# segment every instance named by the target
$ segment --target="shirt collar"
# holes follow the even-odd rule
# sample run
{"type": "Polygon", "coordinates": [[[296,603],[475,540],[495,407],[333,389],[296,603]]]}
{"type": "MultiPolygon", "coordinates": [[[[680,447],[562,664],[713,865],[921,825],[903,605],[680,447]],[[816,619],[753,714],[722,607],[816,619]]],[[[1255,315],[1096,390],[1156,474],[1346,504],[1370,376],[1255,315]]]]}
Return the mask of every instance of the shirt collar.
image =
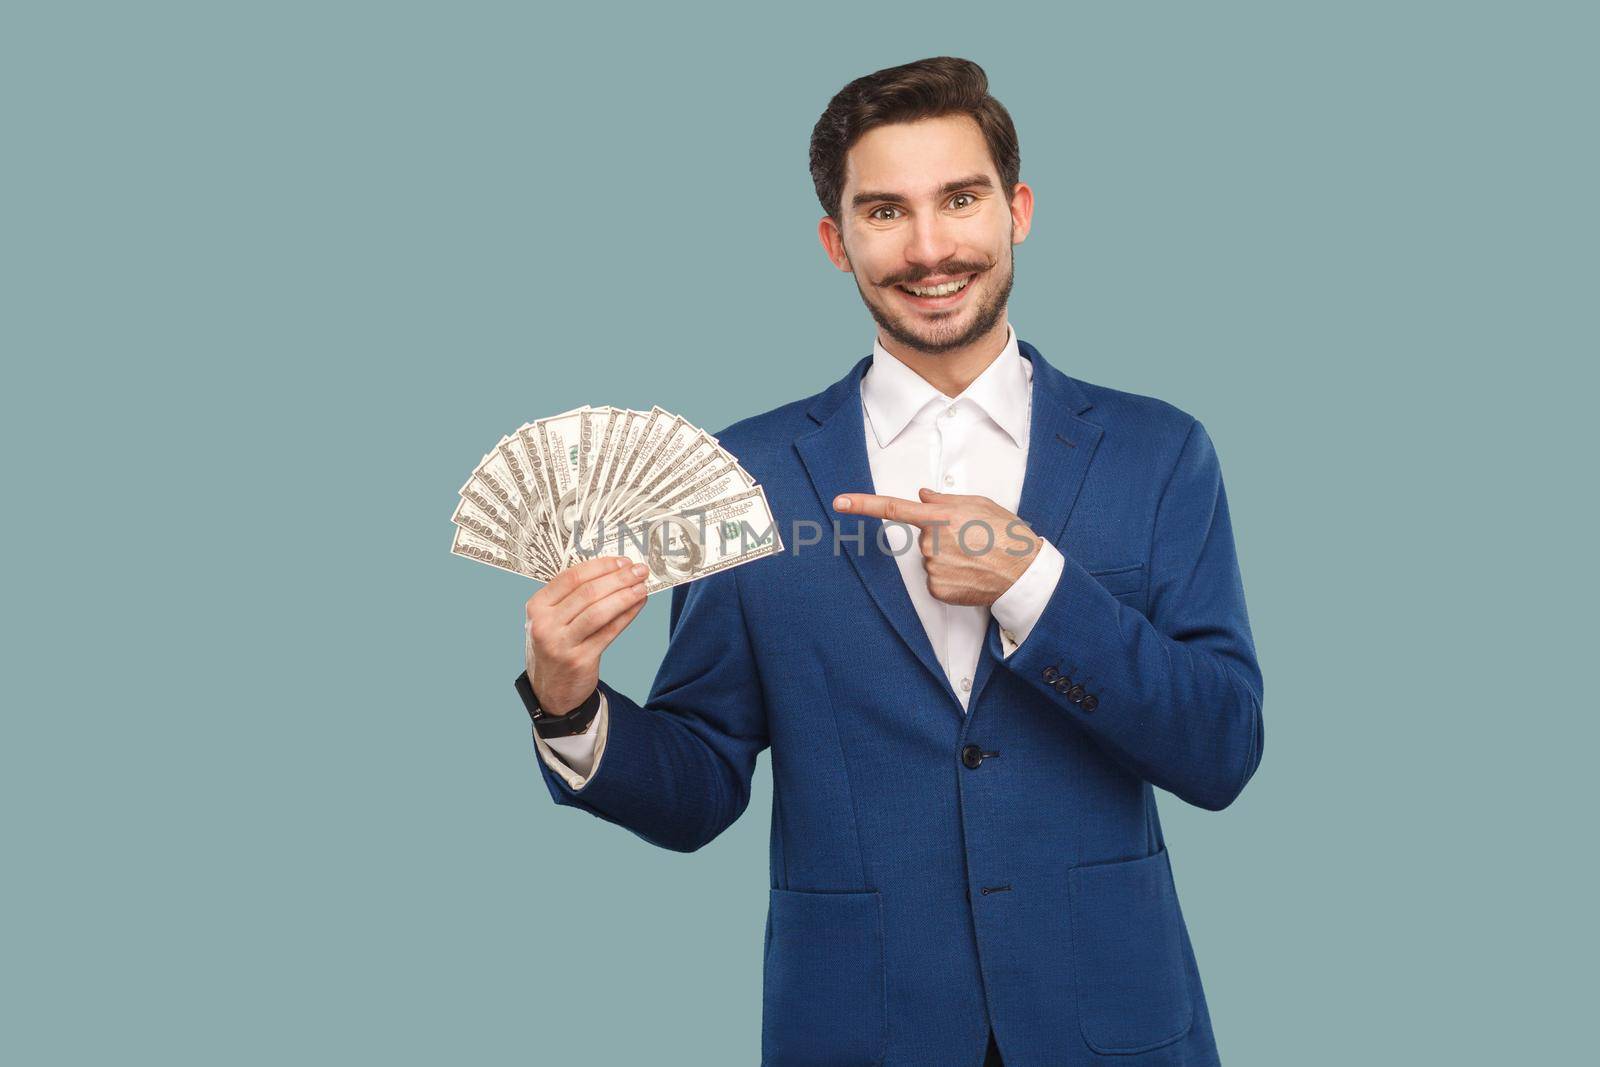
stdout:
{"type": "Polygon", "coordinates": [[[942,405],[961,399],[970,400],[1012,438],[1017,447],[1026,447],[1031,396],[1032,363],[1020,355],[1015,332],[1008,319],[1008,338],[1000,353],[958,398],[949,398],[887,350],[875,339],[871,364],[861,383],[861,397],[879,447],[887,447],[921,411],[936,402],[942,405]]]}

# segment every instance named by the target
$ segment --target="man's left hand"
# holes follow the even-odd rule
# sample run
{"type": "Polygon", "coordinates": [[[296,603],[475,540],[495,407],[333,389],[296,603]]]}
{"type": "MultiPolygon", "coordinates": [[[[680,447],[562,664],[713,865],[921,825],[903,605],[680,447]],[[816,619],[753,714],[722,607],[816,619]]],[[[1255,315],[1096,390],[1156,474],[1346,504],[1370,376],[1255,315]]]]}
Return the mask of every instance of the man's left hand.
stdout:
{"type": "Polygon", "coordinates": [[[982,495],[946,494],[924,488],[919,491],[920,501],[870,494],[842,494],[834,499],[835,510],[851,515],[865,515],[916,526],[930,593],[941,602],[967,606],[990,606],[1024,573],[1040,550],[1041,540],[1021,518],[982,495]]]}

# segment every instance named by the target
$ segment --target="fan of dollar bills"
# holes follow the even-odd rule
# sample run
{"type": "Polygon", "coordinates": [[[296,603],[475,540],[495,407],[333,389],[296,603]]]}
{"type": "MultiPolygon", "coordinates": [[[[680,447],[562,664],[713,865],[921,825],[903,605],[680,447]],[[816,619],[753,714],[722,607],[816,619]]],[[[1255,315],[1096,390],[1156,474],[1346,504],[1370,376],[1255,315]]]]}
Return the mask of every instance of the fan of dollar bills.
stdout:
{"type": "Polygon", "coordinates": [[[547,582],[567,567],[597,556],[624,556],[647,565],[646,594],[782,551],[783,547],[762,488],[710,434],[657,406],[648,411],[585,406],[525,425],[502,439],[482,460],[459,491],[452,553],[547,582]]]}

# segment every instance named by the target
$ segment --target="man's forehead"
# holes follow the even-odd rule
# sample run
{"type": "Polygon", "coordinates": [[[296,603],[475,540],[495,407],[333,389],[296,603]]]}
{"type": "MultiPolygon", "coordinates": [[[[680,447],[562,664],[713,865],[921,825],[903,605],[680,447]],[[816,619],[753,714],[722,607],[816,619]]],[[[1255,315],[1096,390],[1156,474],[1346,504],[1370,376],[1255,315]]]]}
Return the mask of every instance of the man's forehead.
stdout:
{"type": "Polygon", "coordinates": [[[960,115],[878,126],[864,135],[846,152],[845,191],[848,196],[867,190],[914,198],[938,196],[948,183],[981,173],[994,180],[993,165],[980,129],[970,116],[960,115]]]}

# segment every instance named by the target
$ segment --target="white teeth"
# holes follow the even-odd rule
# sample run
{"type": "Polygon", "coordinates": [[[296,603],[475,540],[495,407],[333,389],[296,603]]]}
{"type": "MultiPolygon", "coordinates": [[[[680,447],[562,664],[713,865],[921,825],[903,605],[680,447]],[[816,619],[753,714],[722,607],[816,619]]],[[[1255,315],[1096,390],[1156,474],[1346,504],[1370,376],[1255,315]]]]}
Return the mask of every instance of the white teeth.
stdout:
{"type": "Polygon", "coordinates": [[[924,288],[909,286],[902,287],[918,296],[938,296],[949,295],[962,289],[970,282],[970,278],[929,288],[924,288]]]}

